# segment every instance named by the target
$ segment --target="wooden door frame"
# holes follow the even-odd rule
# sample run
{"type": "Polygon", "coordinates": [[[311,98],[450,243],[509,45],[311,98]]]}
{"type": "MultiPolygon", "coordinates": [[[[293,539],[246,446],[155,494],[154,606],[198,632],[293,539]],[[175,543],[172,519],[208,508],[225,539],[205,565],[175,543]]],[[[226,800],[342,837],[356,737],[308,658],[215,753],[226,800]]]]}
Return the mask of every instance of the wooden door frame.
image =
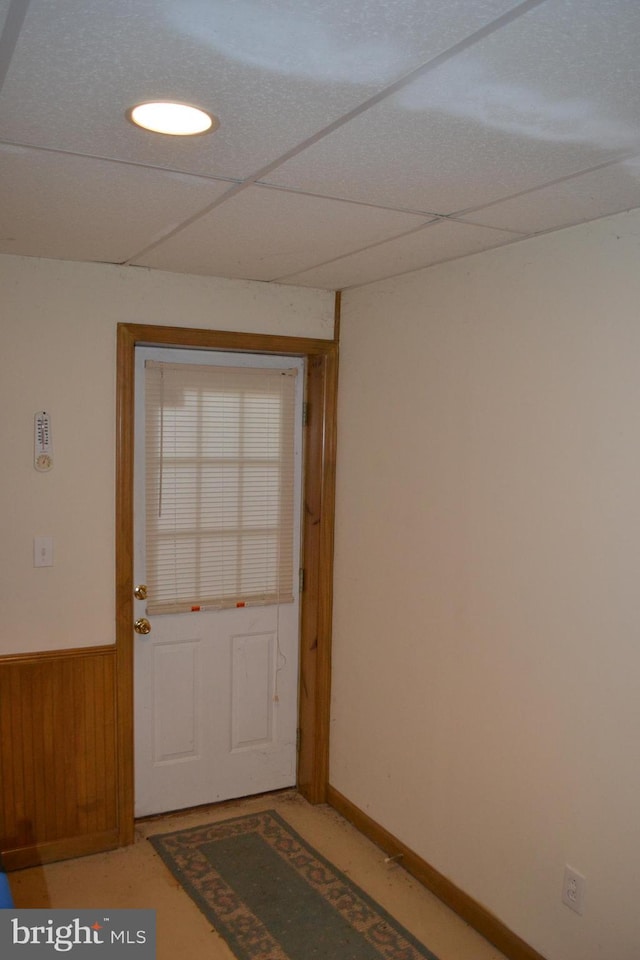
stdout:
{"type": "Polygon", "coordinates": [[[333,559],[339,299],[336,295],[336,339],[330,340],[122,323],[117,330],[116,483],[116,631],[118,758],[118,798],[120,842],[124,845],[134,841],[134,821],[133,588],[134,353],[136,345],[182,347],[244,353],[277,354],[306,359],[307,420],[305,426],[302,537],[303,590],[301,600],[297,790],[312,803],[326,802],[328,781],[333,559]]]}

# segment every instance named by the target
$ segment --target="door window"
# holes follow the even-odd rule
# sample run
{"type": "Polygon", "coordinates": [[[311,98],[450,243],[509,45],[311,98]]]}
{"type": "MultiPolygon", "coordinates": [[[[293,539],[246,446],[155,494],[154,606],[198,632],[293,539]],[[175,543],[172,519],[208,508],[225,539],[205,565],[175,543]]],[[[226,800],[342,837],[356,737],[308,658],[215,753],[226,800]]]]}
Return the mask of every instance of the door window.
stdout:
{"type": "Polygon", "coordinates": [[[294,424],[297,369],[216,366],[145,361],[145,465],[147,609],[150,614],[171,613],[221,607],[293,601],[294,481],[294,424]]]}

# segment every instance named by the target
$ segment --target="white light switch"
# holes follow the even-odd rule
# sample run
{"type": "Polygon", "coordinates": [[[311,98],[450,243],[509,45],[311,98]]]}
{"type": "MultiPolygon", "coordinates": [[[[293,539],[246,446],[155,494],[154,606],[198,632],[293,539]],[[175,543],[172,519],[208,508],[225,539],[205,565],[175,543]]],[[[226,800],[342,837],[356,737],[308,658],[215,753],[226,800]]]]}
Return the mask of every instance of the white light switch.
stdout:
{"type": "Polygon", "coordinates": [[[53,541],[52,537],[34,537],[34,567],[53,566],[53,541]]]}

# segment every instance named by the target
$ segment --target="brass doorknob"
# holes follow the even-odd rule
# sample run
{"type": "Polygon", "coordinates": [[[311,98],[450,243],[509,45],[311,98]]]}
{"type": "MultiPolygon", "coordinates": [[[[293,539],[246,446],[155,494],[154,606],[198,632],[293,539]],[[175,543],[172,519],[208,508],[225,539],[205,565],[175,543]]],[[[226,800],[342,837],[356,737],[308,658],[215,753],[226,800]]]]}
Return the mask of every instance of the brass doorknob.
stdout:
{"type": "Polygon", "coordinates": [[[148,619],[144,618],[140,618],[135,621],[134,626],[135,632],[139,634],[146,635],[151,632],[151,625],[148,619]]]}
{"type": "Polygon", "coordinates": [[[134,597],[139,600],[143,600],[147,599],[147,588],[146,584],[141,584],[136,586],[134,590],[134,597]]]}

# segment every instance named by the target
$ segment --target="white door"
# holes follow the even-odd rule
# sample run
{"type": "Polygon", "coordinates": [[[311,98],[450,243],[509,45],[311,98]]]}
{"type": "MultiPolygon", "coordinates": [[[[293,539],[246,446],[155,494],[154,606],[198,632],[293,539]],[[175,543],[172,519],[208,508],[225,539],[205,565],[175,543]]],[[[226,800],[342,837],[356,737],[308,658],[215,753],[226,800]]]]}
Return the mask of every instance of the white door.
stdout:
{"type": "MultiPolygon", "coordinates": [[[[296,757],[299,627],[298,577],[293,578],[293,602],[238,606],[151,615],[147,609],[148,600],[135,600],[135,617],[147,619],[151,629],[147,635],[136,635],[134,663],[135,731],[135,815],[142,816],[288,787],[296,783],[296,757]]],[[[136,584],[145,584],[145,445],[144,368],[147,360],[175,363],[297,368],[294,465],[295,571],[300,553],[300,516],[303,368],[305,362],[286,358],[158,348],[136,348],[135,501],[135,544],[134,575],[136,584]]]]}

